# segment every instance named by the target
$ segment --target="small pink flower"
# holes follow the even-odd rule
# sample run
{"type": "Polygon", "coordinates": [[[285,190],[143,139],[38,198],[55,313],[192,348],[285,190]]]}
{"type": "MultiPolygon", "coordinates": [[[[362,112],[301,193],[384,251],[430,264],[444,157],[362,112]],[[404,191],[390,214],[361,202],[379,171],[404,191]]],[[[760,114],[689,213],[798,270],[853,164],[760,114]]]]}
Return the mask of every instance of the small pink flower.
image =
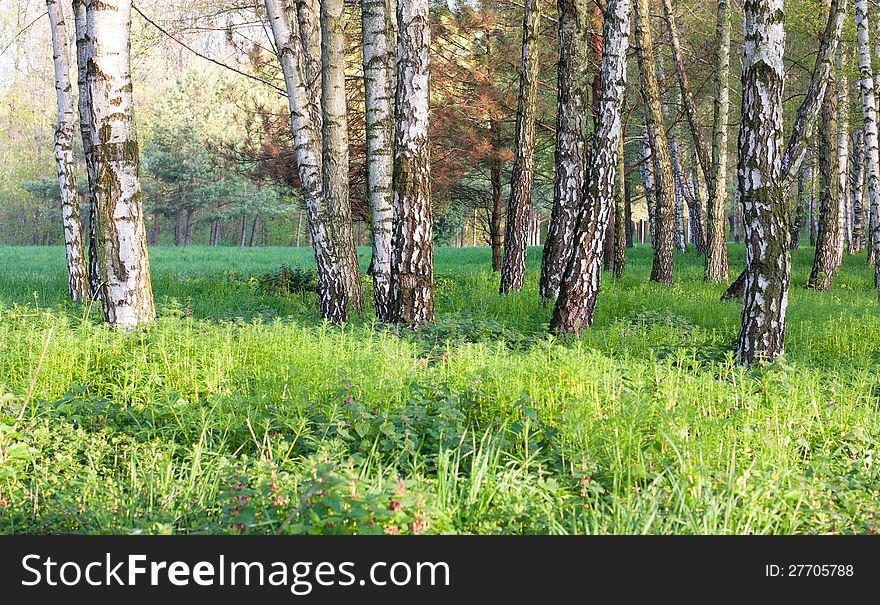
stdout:
{"type": "Polygon", "coordinates": [[[399,502],[390,499],[389,504],[389,508],[394,511],[398,512],[402,510],[402,504],[399,502]]]}
{"type": "Polygon", "coordinates": [[[350,396],[346,398],[345,402],[346,404],[350,404],[353,402],[353,398],[354,397],[350,396]]]}
{"type": "Polygon", "coordinates": [[[382,529],[384,529],[384,533],[391,535],[395,535],[398,534],[399,530],[397,526],[386,526],[382,529]]]}

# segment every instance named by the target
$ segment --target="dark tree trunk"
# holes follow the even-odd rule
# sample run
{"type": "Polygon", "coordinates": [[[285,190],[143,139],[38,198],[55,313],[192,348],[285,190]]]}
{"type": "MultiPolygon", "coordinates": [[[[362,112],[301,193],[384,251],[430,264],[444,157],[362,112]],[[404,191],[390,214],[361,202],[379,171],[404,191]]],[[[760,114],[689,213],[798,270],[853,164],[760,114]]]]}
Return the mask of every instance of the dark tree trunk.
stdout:
{"type": "Polygon", "coordinates": [[[187,248],[190,246],[191,240],[191,232],[194,214],[194,209],[189,207],[186,211],[186,216],[184,238],[184,247],[187,248]]]}
{"type": "Polygon", "coordinates": [[[838,252],[840,229],[840,189],[837,147],[837,104],[835,79],[832,73],[823,105],[818,142],[820,174],[820,203],[819,224],[814,262],[807,287],[822,291],[830,289],[838,252]]]}
{"type": "Polygon", "coordinates": [[[500,272],[502,268],[502,247],[504,242],[502,228],[503,206],[501,174],[501,159],[497,154],[492,157],[490,168],[490,177],[492,189],[492,205],[489,218],[489,235],[492,259],[492,268],[493,272],[500,272]]]}
{"type": "Polygon", "coordinates": [[[520,88],[516,124],[516,141],[507,211],[500,285],[499,290],[501,294],[522,288],[524,278],[529,218],[534,172],[535,123],[536,119],[539,57],[539,28],[541,15],[538,0],[525,0],[524,6],[522,56],[520,70],[520,88]]]}
{"type": "Polygon", "coordinates": [[[252,223],[250,232],[249,245],[252,248],[256,246],[257,242],[257,236],[259,228],[260,222],[260,216],[258,212],[254,217],[252,223]]]}

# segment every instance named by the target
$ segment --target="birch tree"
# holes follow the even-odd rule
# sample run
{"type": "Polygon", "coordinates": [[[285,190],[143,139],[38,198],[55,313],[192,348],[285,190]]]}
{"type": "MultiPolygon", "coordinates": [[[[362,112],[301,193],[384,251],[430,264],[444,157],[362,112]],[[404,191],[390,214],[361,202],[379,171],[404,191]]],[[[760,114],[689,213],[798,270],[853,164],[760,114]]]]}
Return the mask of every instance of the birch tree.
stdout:
{"type": "Polygon", "coordinates": [[[836,143],[838,179],[838,201],[837,205],[838,215],[836,222],[839,231],[837,235],[834,268],[839,268],[842,263],[845,243],[849,237],[847,214],[850,152],[849,119],[850,110],[849,87],[847,72],[847,53],[838,45],[836,60],[836,108],[837,138],[836,143]]]}
{"type": "Polygon", "coordinates": [[[47,6],[51,32],[58,120],[55,134],[54,149],[57,175],[60,192],[61,208],[68,273],[69,294],[72,300],[79,301],[86,299],[89,294],[88,270],[80,216],[79,199],[76,187],[76,176],[73,152],[73,142],[75,134],[76,115],[74,107],[70,70],[67,29],[62,6],[57,0],[47,0],[47,6]]]}
{"type": "Polygon", "coordinates": [[[587,146],[586,137],[588,121],[590,63],[588,42],[591,0],[558,0],[558,39],[556,140],[555,153],[554,200],[541,264],[540,293],[543,302],[555,298],[570,257],[579,210],[586,166],[587,146]]]}
{"type": "Polygon", "coordinates": [[[429,99],[429,62],[430,32],[428,0],[398,0],[397,7],[398,38],[397,47],[397,77],[395,122],[392,272],[392,295],[395,306],[395,319],[399,324],[415,326],[434,321],[433,231],[430,192],[430,168],[428,139],[429,99]]]}
{"type": "Polygon", "coordinates": [[[349,151],[345,72],[345,17],[343,0],[320,0],[320,21],[322,133],[322,172],[326,202],[332,213],[337,232],[342,274],[346,282],[346,294],[351,306],[360,311],[363,307],[363,298],[355,243],[352,230],[351,204],[349,194],[349,151]]]}
{"type": "Polygon", "coordinates": [[[541,16],[538,0],[524,0],[522,53],[520,65],[520,84],[516,122],[516,138],[507,211],[500,288],[502,294],[522,288],[525,268],[528,222],[534,176],[535,123],[536,119],[539,57],[539,29],[541,16]]]}
{"type": "Polygon", "coordinates": [[[100,281],[97,260],[97,249],[95,227],[95,205],[92,199],[91,192],[94,181],[94,170],[91,140],[91,111],[88,90],[88,58],[91,52],[91,46],[87,28],[87,0],[72,0],[74,21],[78,85],[78,107],[80,131],[84,153],[89,184],[88,190],[89,226],[88,257],[89,297],[93,300],[98,300],[100,294],[99,285],[100,281]]]}
{"type": "Polygon", "coordinates": [[[868,9],[866,0],[855,0],[855,15],[857,35],[857,50],[859,58],[860,92],[864,122],[864,144],[867,164],[866,171],[866,194],[869,218],[865,237],[870,259],[874,260],[875,274],[875,286],[880,287],[880,263],[876,262],[878,246],[880,245],[877,216],[880,211],[880,152],[878,152],[877,101],[874,87],[874,76],[872,72],[868,9]]]}
{"type": "Polygon", "coordinates": [[[124,330],[129,330],[154,323],[155,317],[139,178],[139,150],[134,119],[130,57],[131,0],[89,0],[87,6],[87,32],[91,51],[88,58],[88,91],[91,114],[90,134],[94,168],[94,179],[91,193],[95,211],[97,259],[100,278],[101,300],[105,321],[124,330]]]}
{"type": "Polygon", "coordinates": [[[591,324],[600,284],[603,240],[613,204],[613,191],[620,150],[621,124],[621,110],[626,80],[626,53],[628,45],[630,10],[630,0],[608,0],[605,7],[605,20],[603,30],[603,51],[601,67],[601,89],[597,128],[593,137],[584,203],[584,210],[578,222],[574,251],[562,283],[550,326],[553,333],[578,333],[591,324]]]}
{"type": "Polygon", "coordinates": [[[383,321],[393,321],[393,307],[391,299],[391,248],[393,209],[393,189],[394,100],[396,76],[395,68],[396,46],[396,0],[362,0],[363,63],[365,92],[367,156],[367,184],[370,203],[373,238],[373,252],[371,268],[377,317],[383,321]]]}
{"type": "Polygon", "coordinates": [[[333,215],[325,199],[322,171],[322,121],[315,80],[309,80],[309,63],[315,70],[314,61],[306,50],[296,3],[292,0],[265,0],[271,29],[281,64],[287,90],[296,154],[297,165],[317,267],[321,317],[335,323],[343,323],[347,317],[346,281],[341,260],[344,251],[340,249],[333,215]]]}
{"type": "Polygon", "coordinates": [[[666,284],[671,284],[673,275],[673,252],[675,225],[675,191],[659,88],[655,70],[656,63],[651,30],[650,11],[650,2],[646,0],[633,0],[635,41],[637,59],[640,77],[640,89],[644,103],[646,127],[653,162],[654,198],[654,251],[651,275],[651,280],[666,284]]]}
{"type": "Polygon", "coordinates": [[[852,227],[850,242],[850,253],[858,252],[864,248],[864,218],[863,195],[863,186],[865,175],[864,128],[854,128],[852,132],[852,160],[850,168],[850,184],[849,184],[852,227]]]}
{"type": "Polygon", "coordinates": [[[748,364],[757,359],[771,360],[784,351],[785,316],[787,308],[790,273],[790,258],[788,250],[788,215],[780,186],[783,143],[782,99],[784,76],[783,54],[785,38],[782,0],[746,0],[744,4],[744,27],[745,33],[742,82],[742,119],[739,137],[738,185],[743,209],[743,222],[746,244],[747,264],[741,327],[738,339],[737,355],[741,364],[748,364]]]}

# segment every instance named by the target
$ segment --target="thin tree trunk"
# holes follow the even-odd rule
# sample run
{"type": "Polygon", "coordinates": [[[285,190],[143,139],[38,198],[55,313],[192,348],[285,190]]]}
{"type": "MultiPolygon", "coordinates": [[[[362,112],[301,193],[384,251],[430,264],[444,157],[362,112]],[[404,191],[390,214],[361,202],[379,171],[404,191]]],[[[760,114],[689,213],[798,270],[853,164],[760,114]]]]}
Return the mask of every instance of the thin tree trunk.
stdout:
{"type": "Polygon", "coordinates": [[[864,219],[863,196],[863,187],[865,172],[864,128],[857,128],[852,130],[853,159],[850,172],[850,190],[852,217],[852,231],[850,241],[850,253],[854,253],[864,249],[864,219]]]}
{"type": "Polygon", "coordinates": [[[191,232],[194,214],[195,210],[192,208],[186,208],[186,216],[184,236],[184,247],[187,248],[190,246],[191,240],[191,232]]]}
{"type": "Polygon", "coordinates": [[[399,27],[397,52],[398,70],[396,97],[393,198],[392,297],[394,301],[396,322],[403,325],[416,326],[434,321],[434,281],[433,236],[430,190],[430,166],[428,136],[430,29],[428,0],[399,0],[397,7],[397,20],[399,27]]]}
{"type": "Polygon", "coordinates": [[[295,247],[299,248],[301,246],[302,224],[303,215],[303,211],[301,209],[297,215],[297,223],[295,239],[295,247]]]}
{"type": "Polygon", "coordinates": [[[626,248],[634,248],[634,226],[632,216],[631,198],[632,198],[631,188],[629,183],[624,174],[625,184],[625,194],[624,203],[625,221],[626,229],[625,233],[626,241],[626,248]]]}
{"type": "Polygon", "coordinates": [[[586,136],[588,121],[587,115],[590,65],[588,44],[590,0],[558,0],[558,41],[556,143],[555,151],[554,200],[542,259],[540,283],[540,296],[545,303],[556,296],[560,282],[565,272],[573,245],[574,233],[579,212],[586,164],[587,146],[586,136]]]}
{"type": "Polygon", "coordinates": [[[674,184],[664,121],[662,115],[661,98],[655,70],[655,61],[650,18],[650,4],[648,0],[634,0],[633,4],[634,12],[636,52],[641,84],[640,88],[644,104],[648,137],[653,158],[655,211],[654,224],[654,235],[656,239],[650,280],[665,284],[671,284],[673,276],[673,255],[675,220],[674,184]]]}
{"type": "Polygon", "coordinates": [[[805,162],[798,171],[797,186],[796,203],[794,211],[792,215],[790,231],[790,250],[796,250],[799,246],[799,242],[808,201],[808,197],[809,193],[806,186],[807,172],[809,167],[805,162]]]}
{"type": "Polygon", "coordinates": [[[875,263],[875,286],[880,287],[880,263],[876,262],[880,240],[880,233],[877,228],[880,223],[876,218],[880,209],[880,154],[878,148],[877,110],[871,61],[867,0],[857,0],[855,5],[860,77],[861,81],[861,96],[864,120],[865,148],[867,156],[866,195],[870,216],[866,238],[869,260],[875,263]]]}
{"type": "MultiPolygon", "coordinates": [[[[326,202],[323,185],[322,166],[322,120],[319,101],[321,94],[315,95],[321,76],[308,77],[311,71],[321,71],[315,65],[313,43],[304,44],[299,14],[292,0],[265,0],[270,23],[284,74],[291,113],[292,129],[294,135],[299,176],[308,216],[309,234],[313,244],[319,283],[321,317],[335,323],[345,322],[347,315],[346,276],[343,271],[345,249],[341,247],[332,210],[326,202]]],[[[304,15],[312,21],[316,13],[305,11],[304,15]]],[[[302,31],[313,32],[315,28],[310,27],[302,31]]],[[[300,0],[301,4],[315,0],[300,0]]]]}
{"type": "Polygon", "coordinates": [[[837,133],[836,149],[837,147],[838,193],[838,218],[836,222],[839,232],[837,236],[836,245],[834,268],[839,268],[842,263],[845,244],[848,238],[848,222],[846,218],[846,209],[848,205],[849,143],[849,116],[851,110],[849,96],[849,84],[847,74],[847,56],[840,46],[837,50],[836,67],[838,81],[836,85],[837,133]]]}
{"type": "Polygon", "coordinates": [[[500,293],[504,294],[512,290],[521,290],[524,278],[526,253],[526,236],[534,175],[534,153],[539,59],[538,38],[541,15],[538,0],[524,0],[522,55],[520,69],[520,87],[516,123],[516,139],[507,211],[500,285],[500,293]]]}
{"type": "Polygon", "coordinates": [[[600,283],[603,240],[613,204],[613,191],[621,137],[621,112],[626,80],[626,54],[628,43],[630,8],[630,0],[607,0],[605,7],[604,40],[601,69],[601,89],[597,128],[593,138],[585,199],[575,238],[575,249],[561,285],[549,330],[555,333],[576,333],[591,325],[600,283]]]}
{"type": "Polygon", "coordinates": [[[160,225],[160,216],[159,212],[153,212],[153,228],[152,245],[157,246],[159,241],[160,225]]]}
{"type": "Polygon", "coordinates": [[[817,227],[816,214],[816,210],[818,199],[817,193],[818,187],[818,150],[814,147],[809,166],[810,189],[809,190],[809,238],[810,246],[815,246],[816,242],[816,233],[817,227]]]}
{"type": "Polygon", "coordinates": [[[105,321],[126,330],[152,324],[155,319],[139,178],[139,153],[134,121],[130,61],[131,0],[105,0],[88,4],[87,27],[92,51],[88,61],[88,91],[92,117],[91,140],[95,174],[92,195],[96,208],[98,257],[102,294],[101,298],[105,321]]]}
{"type": "Polygon", "coordinates": [[[819,226],[813,266],[807,287],[826,292],[830,288],[834,271],[836,266],[839,231],[840,175],[838,168],[837,127],[837,105],[836,88],[832,71],[830,84],[825,97],[820,124],[818,143],[820,174],[820,199],[819,226]]]}
{"type": "Polygon", "coordinates": [[[363,309],[363,297],[356,249],[352,227],[352,217],[349,186],[349,150],[347,110],[345,80],[345,17],[343,0],[321,0],[320,4],[322,84],[322,168],[325,199],[332,214],[337,231],[341,268],[346,284],[346,292],[350,306],[358,311],[363,309]]]}
{"type": "Polygon", "coordinates": [[[391,252],[393,204],[394,99],[396,75],[396,0],[362,0],[363,61],[364,69],[367,149],[367,181],[370,201],[373,242],[371,270],[374,289],[374,297],[377,317],[382,321],[393,321],[393,307],[391,299],[391,252]]]}
{"type": "Polygon", "coordinates": [[[706,262],[704,276],[706,281],[714,283],[726,282],[729,274],[724,215],[727,192],[727,162],[729,98],[730,50],[731,22],[729,0],[718,0],[716,27],[715,62],[715,93],[713,101],[712,168],[712,177],[707,179],[709,194],[706,236],[706,262]]]}
{"type": "Polygon", "coordinates": [[[179,209],[175,211],[175,225],[174,236],[175,246],[180,247],[182,239],[183,223],[183,209],[179,209]]]}
{"type": "Polygon", "coordinates": [[[75,30],[78,84],[78,103],[80,130],[84,153],[89,184],[87,198],[89,210],[88,261],[89,298],[97,301],[101,294],[98,261],[98,249],[96,237],[96,209],[91,193],[94,187],[95,173],[91,139],[92,117],[88,89],[88,60],[92,52],[88,29],[87,8],[87,0],[72,0],[75,30]]]}
{"type": "Polygon", "coordinates": [[[243,248],[246,246],[247,236],[247,215],[243,213],[241,219],[239,241],[240,239],[240,247],[243,248]]]}
{"type": "Polygon", "coordinates": [[[60,199],[68,273],[69,294],[72,300],[81,301],[87,298],[89,293],[88,268],[86,262],[86,251],[82,236],[82,227],[80,218],[79,199],[76,187],[76,175],[73,154],[73,142],[76,118],[70,75],[67,29],[61,4],[56,0],[47,0],[47,4],[53,49],[53,56],[58,117],[54,147],[57,177],[60,190],[60,199]]]}
{"type": "Polygon", "coordinates": [[[250,232],[249,243],[248,242],[249,247],[254,248],[257,243],[257,239],[258,231],[260,223],[260,214],[256,213],[252,221],[250,232]]]}
{"type": "MultiPolygon", "coordinates": [[[[496,147],[490,160],[490,179],[492,191],[492,206],[490,210],[488,223],[489,229],[489,240],[491,251],[492,268],[493,272],[500,272],[502,268],[502,255],[503,237],[502,224],[503,204],[501,179],[502,175],[502,166],[500,154],[500,148],[496,147]]],[[[498,129],[497,123],[493,122],[494,128],[498,129]]]]}
{"type": "Polygon", "coordinates": [[[629,220],[626,210],[629,203],[628,199],[630,195],[625,173],[624,148],[623,132],[621,132],[618,154],[618,159],[614,197],[614,221],[615,225],[614,238],[614,253],[613,272],[616,277],[622,276],[626,265],[627,231],[629,220]]]}
{"type": "Polygon", "coordinates": [[[656,243],[654,224],[655,211],[654,182],[654,173],[650,142],[646,133],[642,139],[641,152],[642,150],[642,161],[640,169],[644,194],[646,202],[648,231],[653,249],[656,243]]]}

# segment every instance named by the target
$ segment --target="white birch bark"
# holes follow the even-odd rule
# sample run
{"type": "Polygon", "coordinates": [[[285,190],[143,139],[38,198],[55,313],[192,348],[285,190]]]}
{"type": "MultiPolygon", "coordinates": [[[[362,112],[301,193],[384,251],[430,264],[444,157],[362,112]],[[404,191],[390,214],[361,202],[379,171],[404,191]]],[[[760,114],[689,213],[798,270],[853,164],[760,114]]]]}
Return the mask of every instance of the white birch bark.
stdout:
{"type": "Polygon", "coordinates": [[[51,32],[58,120],[55,135],[55,154],[57,178],[59,183],[61,208],[68,272],[69,293],[72,300],[81,301],[88,297],[89,293],[88,271],[80,217],[79,199],[77,194],[75,166],[73,154],[73,143],[77,118],[74,107],[72,85],[70,75],[70,66],[67,30],[62,4],[57,0],[47,0],[47,6],[51,32]]]}
{"type": "Polygon", "coordinates": [[[402,325],[417,326],[434,321],[434,278],[433,233],[430,191],[430,164],[428,134],[429,115],[430,49],[429,0],[398,0],[397,9],[398,36],[397,51],[397,76],[395,122],[392,270],[392,296],[395,302],[395,321],[402,325]]]}
{"type": "Polygon", "coordinates": [[[782,99],[784,76],[783,54],[785,43],[782,0],[745,0],[742,88],[742,119],[739,137],[738,181],[743,210],[743,225],[746,242],[746,269],[744,283],[744,301],[736,355],[740,364],[747,365],[757,360],[769,361],[784,352],[785,321],[790,277],[789,220],[780,185],[783,151],[782,99]]]}
{"type": "Polygon", "coordinates": [[[373,252],[371,269],[377,317],[383,321],[393,321],[393,307],[390,296],[391,290],[391,250],[393,210],[393,168],[395,69],[396,47],[396,0],[362,0],[363,63],[364,67],[367,158],[367,184],[370,200],[373,252]]]}
{"type": "MultiPolygon", "coordinates": [[[[880,155],[878,145],[877,111],[874,76],[871,63],[871,52],[867,0],[856,0],[855,11],[857,38],[857,50],[859,58],[860,90],[864,122],[864,142],[867,159],[866,190],[866,197],[871,219],[867,222],[869,228],[865,238],[869,251],[876,261],[880,239],[875,218],[880,210],[880,155]]],[[[875,262],[875,286],[880,287],[880,263],[875,262]]]]}
{"type": "Polygon", "coordinates": [[[849,96],[849,83],[847,73],[847,54],[838,45],[836,60],[837,82],[837,123],[838,131],[837,145],[839,184],[838,201],[839,216],[838,220],[839,232],[837,238],[837,246],[835,268],[841,267],[845,245],[849,238],[849,223],[847,219],[849,171],[850,171],[849,126],[850,103],[849,96]]]}
{"type": "Polygon", "coordinates": [[[87,30],[92,50],[88,63],[88,90],[91,112],[91,142],[95,177],[92,186],[92,197],[95,208],[97,259],[101,278],[102,304],[105,320],[112,325],[127,330],[151,324],[155,318],[139,178],[139,151],[134,118],[130,56],[131,0],[87,0],[87,30]]]}
{"type": "Polygon", "coordinates": [[[314,91],[307,77],[307,57],[300,30],[300,22],[295,0],[265,0],[271,28],[278,52],[287,90],[300,180],[317,267],[321,316],[334,323],[342,323],[347,319],[345,278],[342,272],[333,216],[326,203],[323,187],[321,117],[320,106],[315,99],[314,91]]]}

